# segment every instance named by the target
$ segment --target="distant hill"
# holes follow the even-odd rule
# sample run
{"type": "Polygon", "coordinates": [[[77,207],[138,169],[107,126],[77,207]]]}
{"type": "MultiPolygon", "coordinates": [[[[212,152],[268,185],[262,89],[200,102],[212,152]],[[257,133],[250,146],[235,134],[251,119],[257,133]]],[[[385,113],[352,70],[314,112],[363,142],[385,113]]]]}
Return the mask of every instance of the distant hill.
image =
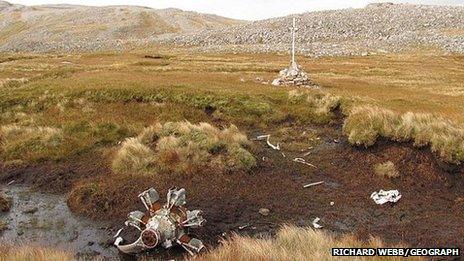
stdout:
{"type": "Polygon", "coordinates": [[[299,50],[304,54],[325,55],[340,55],[359,54],[375,52],[397,52],[411,48],[423,47],[440,48],[446,51],[464,53],[464,7],[456,6],[433,6],[402,4],[381,3],[379,4],[371,4],[364,8],[313,12],[266,20],[258,21],[223,29],[206,30],[185,35],[179,35],[168,40],[177,44],[199,46],[205,49],[220,50],[226,47],[229,51],[234,50],[245,50],[255,52],[285,51],[289,49],[290,38],[289,27],[291,27],[293,17],[297,17],[299,30],[298,35],[299,50]]]}
{"type": "Polygon", "coordinates": [[[208,51],[284,52],[288,50],[290,39],[289,28],[293,17],[297,17],[299,30],[298,35],[299,51],[304,54],[317,55],[338,55],[361,54],[380,52],[397,52],[414,47],[440,48],[449,52],[464,53],[464,7],[454,6],[430,6],[382,3],[369,5],[365,8],[302,13],[297,15],[252,22],[239,21],[218,16],[174,9],[164,9],[160,10],[134,6],[118,6],[96,7],[63,5],[29,6],[14,5],[0,1],[0,51],[65,52],[76,51],[120,50],[155,43],[163,43],[192,46],[208,51]]]}
{"type": "Polygon", "coordinates": [[[140,45],[150,41],[161,35],[188,33],[204,29],[215,29],[225,26],[237,25],[244,22],[213,15],[182,11],[178,9],[155,9],[133,6],[118,6],[96,7],[65,5],[53,5],[31,6],[14,5],[0,0],[0,51],[34,51],[38,52],[59,51],[93,51],[109,49],[121,49],[134,45],[140,45]]]}

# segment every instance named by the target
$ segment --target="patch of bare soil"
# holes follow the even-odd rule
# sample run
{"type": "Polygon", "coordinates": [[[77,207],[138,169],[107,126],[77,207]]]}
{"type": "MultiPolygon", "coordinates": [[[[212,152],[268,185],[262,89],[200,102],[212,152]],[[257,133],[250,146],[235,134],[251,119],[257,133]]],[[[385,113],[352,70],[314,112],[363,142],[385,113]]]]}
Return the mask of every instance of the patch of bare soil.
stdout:
{"type": "Polygon", "coordinates": [[[11,182],[15,184],[25,184],[32,188],[46,192],[57,193],[67,193],[77,181],[97,177],[102,175],[106,176],[111,172],[107,159],[99,153],[90,153],[82,155],[78,155],[64,161],[56,162],[48,161],[41,163],[22,166],[4,166],[0,161],[0,182],[7,183],[11,182]]]}
{"type": "Polygon", "coordinates": [[[202,209],[208,222],[204,227],[194,232],[210,246],[215,246],[220,238],[236,233],[260,236],[272,235],[284,222],[304,226],[310,226],[314,218],[319,217],[324,229],[338,233],[353,233],[364,239],[372,235],[381,237],[386,243],[395,244],[401,242],[414,247],[432,247],[443,246],[464,248],[464,191],[464,168],[445,168],[428,149],[419,150],[408,144],[401,144],[382,141],[370,149],[356,148],[349,145],[341,134],[340,127],[294,126],[289,126],[302,131],[313,129],[320,135],[322,141],[303,157],[302,152],[282,147],[286,157],[279,151],[272,150],[263,142],[256,142],[253,151],[260,164],[252,173],[238,173],[218,176],[214,173],[200,173],[194,176],[174,176],[164,179],[153,177],[131,177],[113,175],[100,161],[89,159],[90,166],[83,167],[80,163],[66,163],[60,167],[48,165],[23,170],[23,175],[16,174],[26,181],[30,179],[44,189],[46,181],[57,191],[69,189],[71,184],[76,183],[68,199],[68,204],[72,211],[93,218],[112,222],[114,231],[120,228],[128,212],[145,209],[136,196],[142,191],[153,186],[163,195],[171,186],[184,187],[187,191],[187,206],[192,209],[202,209]],[[397,204],[376,205],[370,197],[371,192],[382,190],[398,189],[403,196],[397,204]],[[375,176],[374,165],[391,160],[400,172],[400,177],[392,179],[375,176]],[[314,164],[317,169],[291,160],[296,157],[302,157],[308,162],[314,164]],[[324,180],[322,185],[303,189],[303,185],[324,180]],[[259,208],[268,208],[271,214],[264,216],[259,213],[259,208]],[[61,184],[64,188],[58,189],[57,184],[61,184]]]}

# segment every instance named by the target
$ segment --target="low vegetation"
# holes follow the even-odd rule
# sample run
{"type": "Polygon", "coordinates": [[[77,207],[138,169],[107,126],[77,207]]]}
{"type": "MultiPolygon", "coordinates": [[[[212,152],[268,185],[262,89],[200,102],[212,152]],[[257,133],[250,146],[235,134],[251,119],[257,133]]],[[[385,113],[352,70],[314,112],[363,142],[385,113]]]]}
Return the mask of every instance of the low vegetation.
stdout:
{"type": "Polygon", "coordinates": [[[394,163],[390,161],[388,161],[388,162],[376,164],[374,167],[375,174],[380,177],[396,178],[400,176],[400,174],[396,167],[394,163]]]}
{"type": "Polygon", "coordinates": [[[0,213],[3,212],[8,212],[10,209],[12,205],[12,203],[11,199],[10,199],[5,196],[1,194],[0,195],[0,213]]]}
{"type": "Polygon", "coordinates": [[[125,140],[116,154],[112,164],[114,172],[139,175],[163,175],[163,173],[193,174],[211,170],[221,173],[239,171],[247,171],[256,166],[256,160],[247,149],[249,142],[246,136],[240,132],[236,126],[232,125],[228,128],[221,130],[207,123],[202,123],[195,125],[188,122],[169,122],[162,125],[157,124],[143,130],[139,136],[125,140]]]}
{"type": "Polygon", "coordinates": [[[315,118],[321,122],[328,121],[334,116],[333,113],[341,106],[342,102],[342,98],[339,96],[333,95],[329,93],[324,93],[312,91],[295,89],[288,92],[288,99],[293,103],[301,103],[306,104],[313,109],[314,114],[318,117],[315,118]]]}
{"type": "MultiPolygon", "coordinates": [[[[380,138],[403,142],[411,141],[417,146],[429,146],[445,160],[456,163],[463,161],[462,131],[458,124],[464,122],[462,56],[450,55],[371,55],[364,57],[322,57],[318,59],[300,58],[301,66],[311,70],[311,77],[322,86],[322,90],[278,88],[253,80],[259,78],[266,80],[273,79],[281,68],[287,64],[287,56],[252,54],[223,55],[201,54],[178,50],[171,57],[158,56],[147,62],[146,51],[119,54],[41,55],[2,64],[0,96],[0,150],[1,164],[14,161],[33,162],[40,168],[40,160],[64,159],[70,161],[80,160],[74,154],[89,153],[62,177],[53,172],[48,176],[42,175],[42,182],[66,180],[65,190],[72,188],[68,204],[74,212],[94,217],[104,218],[124,217],[138,201],[135,197],[142,187],[153,186],[153,175],[180,174],[169,179],[156,179],[156,187],[164,190],[173,185],[186,185],[190,194],[196,188],[184,180],[198,179],[198,184],[212,175],[201,175],[188,179],[183,176],[196,172],[222,173],[251,170],[256,163],[243,132],[269,131],[277,133],[271,137],[300,153],[316,144],[320,134],[309,130],[314,123],[323,124],[332,123],[339,108],[348,115],[347,102],[373,104],[377,106],[354,106],[343,129],[352,144],[371,146],[380,138]],[[106,175],[112,170],[104,168],[91,169],[93,155],[111,155],[111,166],[116,175],[106,175]],[[456,123],[429,114],[407,113],[409,111],[427,112],[447,117],[456,123]],[[229,126],[235,124],[224,130],[212,126],[229,126]],[[6,79],[24,79],[7,83],[6,79]],[[114,151],[119,142],[123,143],[114,151]]],[[[351,237],[336,238],[318,231],[289,227],[282,230],[275,239],[253,239],[245,237],[236,237],[218,249],[198,258],[208,260],[228,259],[261,260],[328,259],[333,246],[360,246],[374,244],[379,241],[364,244],[351,237]]],[[[24,249],[1,251],[0,258],[11,260],[13,253],[38,251],[38,256],[51,256],[46,250],[24,249]]],[[[225,175],[208,184],[232,178],[225,175]]],[[[392,167],[381,175],[390,175],[392,167]]],[[[57,182],[52,186],[59,186],[64,183],[57,182]]],[[[53,169],[63,163],[58,161],[53,169]]]]}
{"type": "Polygon", "coordinates": [[[4,220],[0,219],[0,234],[4,231],[8,229],[8,223],[4,220]]]}
{"type": "MultiPolygon", "coordinates": [[[[60,160],[99,147],[110,144],[115,144],[126,137],[131,133],[127,129],[110,122],[105,122],[91,123],[85,120],[79,119],[72,119],[53,125],[58,125],[58,127],[52,126],[46,126],[43,118],[43,113],[26,113],[21,111],[11,110],[0,114],[0,121],[4,122],[4,125],[0,125],[0,157],[6,165],[20,165],[48,160],[60,160]]],[[[62,105],[53,109],[55,114],[49,118],[57,117],[60,118],[60,114],[64,114],[70,109],[62,105]],[[55,112],[58,108],[59,113],[55,112]]],[[[87,103],[82,103],[78,106],[83,112],[87,107],[87,103]]],[[[82,112],[78,112],[76,116],[82,118],[82,112]]]]}
{"type": "Polygon", "coordinates": [[[16,160],[25,158],[25,153],[29,155],[34,154],[41,153],[42,151],[52,149],[58,147],[61,143],[63,139],[63,131],[57,128],[38,126],[23,126],[15,124],[7,125],[0,127],[0,132],[1,150],[3,155],[6,160],[16,160]]]}
{"type": "Polygon", "coordinates": [[[73,256],[66,252],[54,249],[35,247],[26,246],[22,247],[16,247],[0,246],[0,261],[26,261],[30,260],[37,261],[68,261],[75,260],[73,256]]]}
{"type": "Polygon", "coordinates": [[[0,87],[9,88],[15,88],[19,87],[24,84],[28,82],[28,80],[23,78],[19,78],[21,79],[8,79],[3,82],[0,86],[0,87]]]}
{"type": "Polygon", "coordinates": [[[371,106],[364,105],[355,107],[352,109],[343,127],[344,132],[348,137],[349,142],[356,145],[362,145],[366,147],[372,146],[376,142],[378,138],[384,138],[400,142],[406,142],[411,141],[415,146],[419,147],[430,146],[432,152],[436,153],[446,162],[460,164],[464,159],[464,129],[443,118],[434,116],[430,114],[408,112],[401,115],[389,110],[371,106]]]}
{"type": "MultiPolygon", "coordinates": [[[[205,261],[222,260],[316,260],[333,260],[333,256],[331,256],[331,249],[339,247],[371,247],[373,248],[385,246],[378,238],[371,238],[369,242],[363,242],[357,239],[353,236],[345,236],[338,238],[319,230],[314,230],[310,228],[301,228],[290,226],[284,226],[278,233],[276,238],[264,239],[257,239],[241,236],[234,236],[231,240],[223,242],[223,245],[215,249],[208,253],[192,259],[195,260],[205,261]]],[[[384,258],[390,260],[402,260],[402,257],[394,258],[384,258]]],[[[371,260],[368,257],[364,258],[361,257],[356,260],[371,260]]],[[[415,260],[422,260],[418,258],[415,260]]]]}

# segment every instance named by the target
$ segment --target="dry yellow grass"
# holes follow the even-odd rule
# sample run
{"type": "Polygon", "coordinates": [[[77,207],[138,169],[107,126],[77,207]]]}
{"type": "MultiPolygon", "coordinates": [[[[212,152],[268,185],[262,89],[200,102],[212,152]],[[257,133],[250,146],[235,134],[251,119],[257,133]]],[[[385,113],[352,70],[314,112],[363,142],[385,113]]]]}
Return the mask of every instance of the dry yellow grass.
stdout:
{"type": "Polygon", "coordinates": [[[312,107],[314,107],[314,111],[316,115],[323,116],[328,116],[336,109],[341,105],[342,98],[339,96],[333,95],[329,93],[323,93],[316,91],[312,91],[297,89],[288,91],[288,98],[290,101],[295,103],[306,102],[312,107]]]}
{"type": "Polygon", "coordinates": [[[396,178],[400,176],[400,174],[396,167],[394,163],[390,161],[388,161],[388,162],[376,164],[374,167],[374,170],[377,176],[381,177],[396,178]]]}
{"type": "Polygon", "coordinates": [[[245,149],[249,144],[248,138],[233,125],[228,128],[221,130],[207,123],[202,123],[195,125],[188,122],[168,122],[163,125],[159,124],[144,129],[140,135],[134,138],[128,138],[117,152],[112,164],[114,172],[119,173],[146,175],[153,174],[172,173],[191,174],[208,170],[214,170],[220,172],[247,171],[256,165],[256,159],[245,149]]]}
{"type": "Polygon", "coordinates": [[[441,117],[437,117],[431,114],[417,113],[408,112],[402,115],[395,113],[392,111],[371,106],[366,105],[362,106],[357,106],[352,109],[343,127],[343,131],[348,137],[349,142],[356,145],[372,146],[376,141],[380,137],[402,142],[407,141],[412,141],[416,147],[430,146],[431,150],[436,153],[445,161],[450,163],[459,164],[464,160],[464,128],[460,127],[448,120],[441,117]]]}
{"type": "Polygon", "coordinates": [[[410,111],[436,114],[447,118],[459,123],[464,123],[464,108],[462,104],[464,92],[464,55],[444,55],[436,50],[422,50],[414,53],[375,55],[364,57],[338,57],[324,58],[314,61],[303,63],[307,68],[311,68],[312,78],[322,86],[329,89],[331,93],[347,98],[357,97],[369,103],[403,113],[410,111]]]}
{"type": "Polygon", "coordinates": [[[42,153],[44,151],[58,147],[62,141],[63,137],[63,131],[57,128],[38,126],[25,126],[14,124],[0,126],[0,141],[2,154],[5,160],[13,161],[22,159],[24,154],[42,153]]]}
{"type": "Polygon", "coordinates": [[[7,79],[3,80],[0,84],[0,87],[7,88],[15,88],[20,86],[26,83],[27,83],[28,80],[24,78],[21,78],[17,79],[7,79]]]}
{"type": "MultiPolygon", "coordinates": [[[[192,259],[198,261],[241,260],[246,261],[257,260],[283,260],[296,260],[300,261],[313,260],[335,260],[331,255],[331,249],[339,247],[385,247],[381,240],[372,237],[369,242],[363,242],[357,239],[353,236],[346,235],[340,238],[337,238],[322,231],[309,228],[299,228],[291,226],[284,226],[278,233],[275,239],[253,239],[248,237],[236,236],[230,240],[223,243],[223,245],[203,255],[192,259]]],[[[353,257],[349,260],[370,260],[373,258],[363,257],[353,257]]],[[[380,260],[405,260],[401,257],[395,258],[377,258],[380,260]]],[[[412,260],[423,260],[420,258],[412,258],[412,260]]]]}
{"type": "Polygon", "coordinates": [[[340,106],[341,102],[341,97],[329,94],[326,94],[321,98],[313,101],[317,109],[316,108],[316,113],[324,115],[326,115],[332,112],[338,107],[340,106]]]}
{"type": "Polygon", "coordinates": [[[64,251],[54,249],[35,247],[26,246],[20,247],[14,247],[0,246],[0,261],[67,261],[76,260],[72,255],[64,251]]]}
{"type": "Polygon", "coordinates": [[[372,146],[376,141],[378,137],[393,137],[396,129],[400,122],[399,116],[392,111],[376,107],[366,106],[357,106],[352,109],[343,127],[345,134],[347,134],[349,142],[356,145],[363,145],[367,147],[372,146]]]}
{"type": "Polygon", "coordinates": [[[10,209],[12,205],[12,203],[11,199],[1,194],[0,195],[0,213],[3,212],[8,212],[10,209]]]}
{"type": "Polygon", "coordinates": [[[45,145],[50,145],[52,146],[58,143],[62,137],[62,131],[56,128],[39,126],[35,127],[15,125],[7,125],[1,127],[0,130],[2,140],[4,143],[8,143],[12,142],[16,140],[23,140],[38,139],[40,143],[42,143],[45,145]]]}
{"type": "MultiPolygon", "coordinates": [[[[33,56],[30,60],[21,58],[1,65],[0,80],[13,79],[26,79],[22,88],[0,88],[0,105],[2,113],[13,112],[23,116],[32,112],[36,113],[35,119],[42,126],[70,126],[69,135],[80,141],[96,136],[88,125],[111,122],[138,132],[148,123],[189,120],[199,122],[212,120],[203,112],[206,105],[217,109],[213,115],[222,115],[221,120],[244,127],[250,122],[273,128],[282,128],[281,121],[288,115],[304,115],[310,112],[303,109],[311,103],[320,108],[317,112],[324,113],[337,106],[338,100],[329,97],[339,96],[345,99],[355,99],[393,110],[374,108],[358,108],[359,113],[351,114],[349,120],[354,126],[345,129],[352,142],[362,145],[373,144],[379,136],[400,141],[411,140],[419,146],[431,145],[432,149],[452,161],[459,160],[460,129],[446,120],[420,113],[434,113],[458,123],[464,123],[464,108],[462,104],[464,92],[464,56],[429,53],[382,55],[362,57],[325,57],[316,59],[305,57],[299,57],[300,64],[311,73],[312,78],[333,96],[311,101],[300,90],[289,93],[287,88],[275,88],[255,81],[256,76],[270,81],[288,62],[288,57],[271,54],[199,54],[187,49],[157,48],[153,50],[141,50],[135,53],[33,56]],[[166,53],[170,57],[156,63],[143,58],[148,53],[166,53]],[[85,105],[83,98],[95,110],[91,113],[83,113],[85,105]],[[288,100],[299,100],[301,95],[301,106],[290,107],[288,100]]],[[[275,240],[254,240],[247,238],[239,238],[214,252],[201,258],[216,260],[220,257],[247,260],[255,258],[280,257],[294,260],[293,252],[297,258],[305,260],[313,258],[311,251],[320,251],[322,259],[328,259],[329,247],[340,245],[347,246],[349,241],[298,229],[287,229],[275,240]],[[293,240],[298,242],[289,246],[284,244],[293,240]]],[[[157,137],[158,127],[154,126],[135,138],[126,141],[127,151],[119,150],[122,167],[116,167],[124,172],[149,173],[154,166],[157,145],[163,149],[163,160],[173,159],[172,155],[185,155],[196,146],[179,146],[179,137],[157,137]]],[[[3,116],[1,125],[15,124],[16,119],[3,116]]],[[[114,143],[128,136],[115,135],[109,140],[114,143]]],[[[363,243],[354,240],[352,246],[359,246],[363,243]]],[[[224,158],[220,158],[218,165],[224,164],[224,158]]],[[[79,142],[68,145],[78,148],[79,142]]],[[[85,147],[94,152],[96,147],[85,147]]]]}

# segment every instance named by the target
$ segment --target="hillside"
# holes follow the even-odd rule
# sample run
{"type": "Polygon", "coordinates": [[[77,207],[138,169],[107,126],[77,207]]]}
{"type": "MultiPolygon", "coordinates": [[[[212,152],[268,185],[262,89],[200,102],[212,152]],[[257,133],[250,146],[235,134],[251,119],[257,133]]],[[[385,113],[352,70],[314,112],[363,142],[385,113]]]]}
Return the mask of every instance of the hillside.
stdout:
{"type": "Polygon", "coordinates": [[[145,44],[160,35],[185,33],[206,29],[214,29],[228,25],[240,24],[240,21],[221,17],[220,16],[187,12],[177,9],[153,9],[145,7],[129,6],[117,6],[95,7],[63,5],[23,6],[0,1],[0,51],[33,51],[37,52],[60,51],[95,51],[108,49],[117,50],[145,44]]]}
{"type": "MultiPolygon", "coordinates": [[[[31,6],[12,5],[6,2],[0,2],[0,51],[13,52],[17,51],[50,52],[121,50],[152,44],[163,43],[185,46],[194,46],[204,51],[287,52],[290,39],[289,28],[293,16],[284,17],[252,22],[240,21],[217,16],[173,9],[158,10],[145,7],[129,6],[117,6],[95,7],[63,5],[31,6]]],[[[312,12],[295,15],[298,19],[299,33],[298,39],[300,52],[307,55],[325,56],[393,52],[399,52],[416,47],[438,48],[447,52],[464,53],[464,7],[452,6],[430,6],[382,3],[369,5],[365,8],[312,12]]]]}
{"type": "MultiPolygon", "coordinates": [[[[464,53],[464,7],[450,6],[429,6],[402,4],[371,4],[361,9],[349,9],[306,13],[297,15],[299,31],[298,41],[302,53],[320,55],[335,55],[358,54],[370,52],[398,52],[409,48],[418,46],[437,47],[449,52],[464,53]]],[[[222,49],[226,44],[229,50],[245,50],[255,52],[283,51],[288,49],[288,44],[290,40],[289,28],[293,16],[285,17],[254,22],[226,29],[208,30],[198,33],[180,36],[170,39],[174,43],[213,49],[222,49]]]]}

